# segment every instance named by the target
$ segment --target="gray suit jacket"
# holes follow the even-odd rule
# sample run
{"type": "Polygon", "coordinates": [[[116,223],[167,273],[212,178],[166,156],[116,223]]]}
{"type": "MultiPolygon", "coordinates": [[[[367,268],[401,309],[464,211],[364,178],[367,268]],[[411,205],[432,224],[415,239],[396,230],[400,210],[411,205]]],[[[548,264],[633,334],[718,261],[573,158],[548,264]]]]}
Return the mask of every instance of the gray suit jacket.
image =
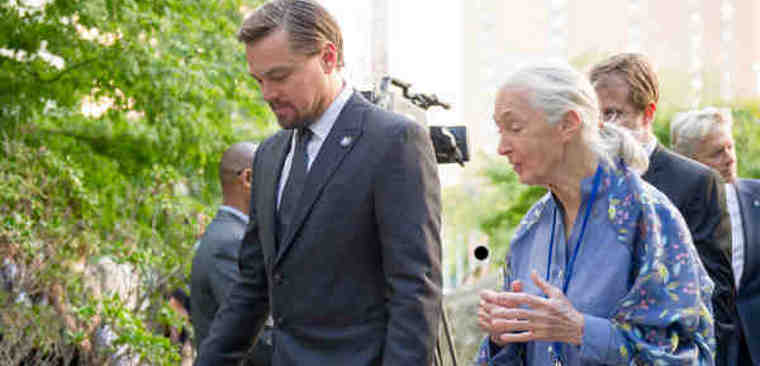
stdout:
{"type": "Polygon", "coordinates": [[[739,179],[736,183],[744,233],[744,265],[736,302],[740,322],[748,348],[754,365],[760,365],[760,180],[752,179],[739,179]]]}
{"type": "Polygon", "coordinates": [[[275,252],[275,220],[276,194],[282,166],[289,148],[292,131],[282,130],[261,144],[255,157],[251,217],[241,249],[240,262],[241,279],[234,285],[226,302],[217,314],[209,337],[201,347],[198,365],[230,365],[241,357],[270,310],[274,319],[272,365],[431,365],[439,323],[441,294],[440,239],[440,188],[432,145],[425,128],[400,116],[380,110],[355,92],[340,114],[309,171],[298,211],[284,238],[284,244],[275,252]]]}
{"type": "Polygon", "coordinates": [[[238,254],[247,223],[241,218],[226,211],[219,210],[213,220],[207,227],[194,254],[191,272],[191,316],[194,332],[196,349],[207,336],[212,321],[230,286],[239,279],[238,264],[238,254]]]}

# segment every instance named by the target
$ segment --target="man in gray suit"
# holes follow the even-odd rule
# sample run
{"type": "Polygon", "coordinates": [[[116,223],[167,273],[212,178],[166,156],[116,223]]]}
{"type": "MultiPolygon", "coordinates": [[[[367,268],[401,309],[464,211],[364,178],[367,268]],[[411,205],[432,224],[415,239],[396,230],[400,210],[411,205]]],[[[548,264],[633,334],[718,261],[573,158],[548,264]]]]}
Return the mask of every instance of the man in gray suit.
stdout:
{"type": "Polygon", "coordinates": [[[659,100],[659,87],[656,73],[645,56],[633,53],[625,53],[615,55],[593,66],[590,72],[590,79],[598,95],[604,123],[616,123],[629,129],[649,153],[650,159],[649,169],[641,176],[644,180],[665,194],[679,210],[688,225],[694,244],[707,271],[715,285],[712,301],[715,318],[715,332],[718,344],[716,355],[719,364],[723,364],[723,342],[729,333],[733,332],[732,315],[734,304],[730,256],[730,220],[724,204],[725,191],[716,172],[702,164],[674,153],[660,144],[654,134],[655,114],[659,100]]]}
{"type": "Polygon", "coordinates": [[[240,276],[213,322],[209,338],[201,345],[198,365],[228,365],[238,361],[270,311],[275,323],[272,333],[273,365],[431,365],[441,312],[440,223],[440,188],[432,145],[425,128],[407,119],[375,107],[348,86],[337,73],[343,63],[342,38],[338,24],[322,6],[311,0],[274,0],[263,5],[245,20],[238,37],[245,45],[250,74],[258,81],[263,99],[268,102],[283,129],[262,143],[254,160],[250,219],[240,252],[240,276]]]}
{"type": "Polygon", "coordinates": [[[732,232],[731,261],[733,272],[733,294],[736,299],[732,314],[735,331],[723,340],[726,365],[760,365],[760,224],[760,179],[741,179],[737,177],[737,159],[732,131],[733,118],[729,109],[709,108],[678,114],[671,123],[671,139],[675,151],[687,157],[692,158],[718,171],[725,181],[726,203],[730,215],[732,232]]]}
{"type": "MultiPolygon", "coordinates": [[[[196,350],[208,335],[209,328],[230,287],[239,278],[238,257],[241,243],[248,220],[252,174],[251,168],[256,147],[253,143],[243,142],[232,145],[223,153],[219,168],[219,176],[222,188],[223,202],[213,220],[207,227],[195,251],[191,273],[191,318],[194,329],[196,350]]],[[[271,349],[267,339],[260,339],[249,358],[251,364],[263,366],[268,365],[271,349]]]]}

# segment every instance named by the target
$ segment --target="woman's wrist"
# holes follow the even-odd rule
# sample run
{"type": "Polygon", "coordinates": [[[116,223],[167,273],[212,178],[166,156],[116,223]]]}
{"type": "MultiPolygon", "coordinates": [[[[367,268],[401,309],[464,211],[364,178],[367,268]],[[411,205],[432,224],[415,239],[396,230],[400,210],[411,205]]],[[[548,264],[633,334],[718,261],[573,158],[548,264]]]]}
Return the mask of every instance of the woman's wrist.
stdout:
{"type": "Polygon", "coordinates": [[[585,319],[582,313],[576,311],[575,322],[576,327],[570,343],[575,345],[580,346],[582,343],[585,327],[585,319]]]}

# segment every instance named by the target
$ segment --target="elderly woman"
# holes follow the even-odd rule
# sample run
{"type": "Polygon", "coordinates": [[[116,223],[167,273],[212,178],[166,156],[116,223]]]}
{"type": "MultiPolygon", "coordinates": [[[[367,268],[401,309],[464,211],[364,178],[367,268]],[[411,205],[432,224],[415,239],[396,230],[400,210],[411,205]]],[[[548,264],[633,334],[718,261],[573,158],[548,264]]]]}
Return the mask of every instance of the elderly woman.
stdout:
{"type": "Polygon", "coordinates": [[[521,69],[511,76],[498,93],[495,103],[494,118],[500,133],[499,154],[507,156],[522,184],[546,186],[550,192],[531,208],[516,231],[506,261],[505,292],[483,291],[478,311],[478,323],[489,335],[480,348],[476,362],[482,365],[503,365],[712,364],[714,343],[710,298],[713,286],[696,254],[687,226],[677,210],[664,195],[642,180],[639,175],[648,165],[646,155],[631,136],[618,127],[604,124],[600,131],[598,103],[594,90],[584,76],[566,65],[548,65],[521,69]]]}

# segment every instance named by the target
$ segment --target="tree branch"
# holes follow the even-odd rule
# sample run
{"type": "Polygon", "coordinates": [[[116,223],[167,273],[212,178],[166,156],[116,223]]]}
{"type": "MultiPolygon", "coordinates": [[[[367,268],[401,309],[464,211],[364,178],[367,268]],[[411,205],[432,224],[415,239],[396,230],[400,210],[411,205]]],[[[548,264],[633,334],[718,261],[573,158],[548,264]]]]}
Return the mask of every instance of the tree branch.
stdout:
{"type": "Polygon", "coordinates": [[[41,78],[38,73],[34,73],[40,82],[47,83],[51,83],[56,81],[62,78],[66,74],[75,69],[80,68],[89,64],[97,59],[93,58],[91,59],[85,60],[75,64],[63,70],[53,77],[49,79],[41,78]]]}

